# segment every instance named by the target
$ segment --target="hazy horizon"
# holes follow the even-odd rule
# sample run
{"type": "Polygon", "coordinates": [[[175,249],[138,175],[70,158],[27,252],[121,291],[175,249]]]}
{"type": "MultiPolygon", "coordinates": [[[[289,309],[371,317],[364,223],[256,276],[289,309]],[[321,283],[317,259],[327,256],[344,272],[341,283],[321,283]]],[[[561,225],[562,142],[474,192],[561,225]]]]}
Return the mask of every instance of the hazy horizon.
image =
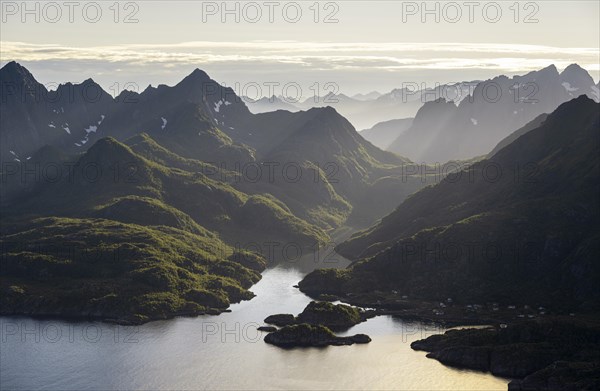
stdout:
{"type": "Polygon", "coordinates": [[[1,65],[14,60],[27,67],[43,83],[79,82],[90,76],[107,90],[122,90],[125,83],[134,83],[141,90],[150,85],[175,84],[197,67],[204,70],[214,79],[228,86],[260,84],[263,96],[269,95],[268,84],[278,83],[272,92],[279,96],[287,82],[301,85],[303,97],[326,94],[325,83],[334,83],[338,92],[350,95],[375,91],[382,93],[401,87],[403,82],[425,83],[427,89],[444,83],[487,79],[501,74],[512,76],[555,64],[559,71],[575,62],[589,72],[597,83],[600,76],[600,31],[595,19],[600,11],[597,1],[566,2],[562,1],[520,2],[518,11],[510,2],[478,2],[472,10],[458,3],[458,8],[447,7],[451,3],[428,2],[425,9],[420,9],[422,2],[367,2],[363,1],[319,2],[318,13],[312,2],[279,2],[272,10],[260,3],[228,2],[227,9],[221,9],[221,2],[121,2],[118,12],[107,3],[102,3],[99,14],[85,2],[71,12],[64,7],[55,9],[30,4],[29,14],[16,2],[3,2],[1,65]]]}
{"type": "MultiPolygon", "coordinates": [[[[397,84],[391,84],[386,88],[357,90],[351,89],[345,90],[340,88],[337,93],[351,96],[376,92],[382,94],[388,93],[394,89],[402,88],[405,83],[411,85],[406,88],[412,88],[413,82],[428,89],[440,85],[491,79],[503,75],[510,77],[523,75],[531,71],[542,69],[555,64],[549,64],[542,67],[521,72],[517,71],[513,72],[495,73],[491,72],[486,76],[463,79],[452,79],[437,81],[426,81],[417,75],[410,79],[397,78],[397,84]]],[[[263,93],[262,97],[271,97],[268,93],[270,80],[256,82],[252,80],[243,81],[235,80],[229,82],[215,77],[213,73],[199,66],[190,68],[176,73],[174,72],[167,77],[171,82],[166,82],[159,80],[145,84],[134,82],[141,92],[148,86],[156,87],[160,85],[174,86],[196,69],[204,70],[209,76],[225,86],[231,87],[237,92],[241,93],[244,89],[249,92],[248,97],[253,99],[256,91],[253,85],[258,82],[263,93]]],[[[38,69],[37,64],[23,61],[10,60],[0,62],[0,68],[5,66],[8,62],[15,61],[29,70],[38,81],[43,84],[50,90],[55,90],[58,84],[73,83],[80,83],[89,78],[93,79],[106,91],[115,95],[114,80],[107,81],[102,75],[92,75],[85,77],[73,71],[71,79],[65,71],[65,79],[58,80],[46,77],[43,69],[38,69]]],[[[276,96],[282,96],[284,92],[276,90],[289,82],[284,82],[277,86],[272,86],[276,96]]],[[[131,86],[128,81],[118,82],[121,92],[124,86],[131,86]]],[[[583,67],[594,79],[595,83],[599,81],[598,77],[594,77],[594,73],[583,67]]],[[[303,92],[311,92],[310,85],[303,86],[303,92]]],[[[319,96],[325,96],[329,91],[323,90],[319,96]]],[[[556,68],[560,74],[566,67],[556,68]]],[[[309,99],[312,95],[303,95],[303,99],[309,99]]],[[[294,98],[293,93],[283,96],[294,98]]],[[[322,83],[329,83],[325,79],[322,83]]]]}

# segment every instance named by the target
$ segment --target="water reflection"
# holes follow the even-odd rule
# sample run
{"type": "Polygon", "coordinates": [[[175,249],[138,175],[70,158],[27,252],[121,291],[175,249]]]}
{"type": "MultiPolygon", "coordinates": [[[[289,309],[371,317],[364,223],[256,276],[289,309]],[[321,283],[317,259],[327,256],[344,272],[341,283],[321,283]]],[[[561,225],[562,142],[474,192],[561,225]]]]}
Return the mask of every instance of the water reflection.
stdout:
{"type": "Polygon", "coordinates": [[[347,389],[458,390],[505,390],[507,381],[484,374],[451,369],[425,357],[425,353],[412,351],[409,346],[412,341],[443,331],[433,326],[403,322],[388,316],[373,318],[348,330],[345,334],[366,333],[373,337],[371,344],[319,349],[313,348],[284,350],[263,343],[264,334],[255,330],[266,316],[276,313],[299,313],[311,300],[293,286],[308,272],[317,267],[345,267],[350,263],[338,255],[335,262],[325,263],[322,258],[307,254],[301,261],[283,263],[266,271],[261,281],[252,288],[257,295],[254,299],[233,305],[231,313],[153,322],[137,327],[125,327],[92,322],[70,322],[24,318],[0,318],[2,332],[0,389],[94,390],[164,390],[180,389],[191,390],[214,389],[347,389]]]}

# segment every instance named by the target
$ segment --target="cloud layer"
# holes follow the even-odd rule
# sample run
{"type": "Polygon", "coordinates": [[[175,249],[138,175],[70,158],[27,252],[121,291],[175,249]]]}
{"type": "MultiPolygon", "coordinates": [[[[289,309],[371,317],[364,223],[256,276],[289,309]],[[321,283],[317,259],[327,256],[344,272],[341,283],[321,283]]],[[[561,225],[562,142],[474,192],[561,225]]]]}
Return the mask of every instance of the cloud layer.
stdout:
{"type": "Polygon", "coordinates": [[[226,42],[195,41],[172,44],[128,44],[78,47],[56,44],[36,44],[2,40],[2,63],[12,60],[25,63],[35,69],[43,69],[42,74],[53,81],[69,81],[79,72],[85,72],[80,77],[99,75],[101,84],[127,80],[147,84],[174,82],[191,69],[198,67],[218,76],[226,83],[280,81],[283,75],[294,75],[300,84],[309,85],[313,82],[327,80],[339,82],[342,90],[355,92],[363,91],[369,80],[374,84],[371,88],[390,89],[396,87],[398,75],[410,75],[412,81],[436,81],[443,82],[474,79],[487,75],[521,73],[555,64],[560,70],[575,61],[597,78],[600,67],[597,60],[599,55],[598,48],[566,48],[536,45],[453,43],[337,43],[282,41],[226,42]],[[112,80],[106,78],[107,74],[118,75],[112,80]],[[383,86],[385,79],[386,74],[390,85],[383,86]]]}

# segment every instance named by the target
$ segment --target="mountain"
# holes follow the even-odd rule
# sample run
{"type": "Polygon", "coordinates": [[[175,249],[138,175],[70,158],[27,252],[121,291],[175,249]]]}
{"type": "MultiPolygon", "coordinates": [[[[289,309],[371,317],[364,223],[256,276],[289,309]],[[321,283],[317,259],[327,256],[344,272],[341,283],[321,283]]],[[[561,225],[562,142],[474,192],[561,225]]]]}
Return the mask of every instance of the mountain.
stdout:
{"type": "Polygon", "coordinates": [[[425,86],[425,84],[407,83],[405,87],[394,89],[388,93],[382,94],[368,94],[368,96],[350,97],[346,95],[330,93],[324,96],[311,97],[302,102],[295,104],[295,106],[305,110],[315,107],[331,106],[353,124],[357,129],[365,129],[370,128],[381,122],[389,121],[394,119],[414,117],[417,111],[424,103],[442,98],[458,103],[463,99],[470,95],[478,82],[471,81],[438,85],[432,88],[425,86]]]}
{"type": "Polygon", "coordinates": [[[310,108],[319,107],[334,106],[338,104],[348,104],[346,105],[358,104],[357,100],[346,95],[341,93],[336,93],[330,92],[323,96],[318,96],[310,97],[299,103],[300,107],[310,108]]]}
{"type": "Polygon", "coordinates": [[[594,88],[593,81],[587,72],[574,63],[568,67],[561,73],[552,65],[538,71],[534,71],[522,76],[507,77],[501,76],[479,83],[468,97],[458,103],[455,112],[451,115],[446,111],[418,111],[412,128],[403,133],[390,145],[389,150],[413,160],[432,163],[458,159],[465,159],[484,154],[513,131],[522,127],[543,113],[551,112],[564,102],[582,94],[598,101],[594,88]],[[424,127],[420,125],[426,121],[435,125],[424,127]]]}
{"type": "Polygon", "coordinates": [[[224,87],[212,79],[203,71],[197,69],[173,87],[161,85],[155,88],[150,86],[140,94],[117,98],[118,106],[115,111],[103,124],[107,130],[103,135],[123,140],[141,133],[147,133],[168,148],[185,157],[227,164],[238,162],[244,163],[254,161],[254,151],[236,142],[225,131],[225,121],[242,121],[252,115],[240,98],[236,96],[231,88],[224,87]]]}
{"type": "Polygon", "coordinates": [[[50,91],[35,79],[29,71],[14,61],[5,65],[0,71],[0,86],[2,94],[2,102],[0,125],[2,129],[1,137],[0,157],[2,161],[22,161],[44,145],[52,145],[66,149],[75,150],[75,145],[81,146],[89,141],[101,127],[106,116],[115,109],[113,98],[90,78],[79,84],[68,83],[59,86],[56,90],[50,91]]]}
{"type": "MultiPolygon", "coordinates": [[[[399,153],[399,151],[408,152],[413,156],[418,157],[422,157],[429,146],[434,143],[439,139],[443,137],[441,132],[445,130],[446,124],[456,115],[457,107],[453,102],[441,98],[434,101],[427,102],[420,108],[412,122],[410,127],[403,132],[395,139],[391,143],[387,149],[394,152],[399,153]]],[[[423,160],[418,159],[414,161],[419,162],[423,160]]],[[[444,161],[435,161],[442,163],[444,161]]]]}
{"type": "MultiPolygon", "coordinates": [[[[288,196],[278,195],[294,212],[310,221],[326,228],[337,226],[348,217],[352,209],[361,208],[365,193],[370,193],[372,185],[382,177],[400,173],[407,160],[381,150],[364,140],[349,122],[331,107],[312,109],[295,113],[281,111],[257,114],[244,125],[245,133],[238,132],[238,140],[256,149],[259,163],[276,165],[273,179],[263,178],[257,183],[268,187],[271,194],[281,194],[284,190],[288,196]],[[315,197],[325,197],[326,202],[314,203],[315,197]],[[330,205],[328,209],[323,209],[322,204],[330,205]],[[307,211],[308,216],[302,214],[302,210],[307,211]]],[[[403,183],[397,182],[398,187],[415,190],[424,184],[416,180],[403,183]]],[[[389,212],[397,203],[397,198],[391,195],[381,205],[389,212]]],[[[248,187],[257,188],[256,184],[247,184],[243,191],[251,191],[248,187]]]]}
{"type": "Polygon", "coordinates": [[[363,130],[359,132],[361,136],[374,145],[384,150],[388,148],[395,139],[412,125],[413,118],[407,118],[403,119],[398,119],[386,121],[375,124],[372,128],[363,130]]]}
{"type": "Polygon", "coordinates": [[[124,140],[143,131],[164,139],[180,153],[193,157],[201,154],[204,158],[228,161],[248,161],[253,159],[252,151],[234,143],[218,129],[226,112],[230,116],[247,116],[251,114],[244,104],[240,102],[231,89],[225,88],[209,78],[203,71],[196,70],[174,87],[160,86],[156,88],[149,87],[141,93],[125,91],[114,99],[90,78],[79,84],[68,83],[61,85],[54,91],[49,91],[41,84],[23,67],[15,62],[9,62],[0,71],[0,80],[3,95],[2,116],[0,123],[2,127],[0,155],[3,161],[22,161],[43,145],[52,145],[70,153],[85,151],[97,138],[109,136],[124,140]]]}
{"type": "Polygon", "coordinates": [[[359,93],[354,95],[350,98],[357,100],[365,101],[372,100],[379,98],[382,94],[377,91],[373,91],[365,94],[361,93],[359,93]]]}
{"type": "Polygon", "coordinates": [[[384,94],[375,91],[365,94],[358,94],[351,96],[340,93],[330,92],[323,96],[314,96],[298,102],[291,102],[280,96],[264,97],[255,101],[248,98],[243,99],[251,111],[257,114],[271,111],[284,110],[295,112],[302,110],[307,110],[317,107],[332,107],[351,122],[358,129],[367,129],[375,126],[379,123],[401,118],[414,117],[417,111],[424,103],[442,98],[452,101],[457,104],[472,93],[479,81],[469,81],[456,83],[437,84],[433,87],[428,87],[424,84],[410,83],[405,83],[405,87],[396,89],[384,94]]]}
{"type": "Polygon", "coordinates": [[[257,100],[255,100],[246,97],[242,97],[242,99],[247,105],[250,111],[255,114],[266,112],[281,110],[285,110],[293,112],[299,111],[300,109],[292,103],[286,101],[285,98],[274,96],[268,97],[263,97],[257,100]]]}
{"type": "Polygon", "coordinates": [[[367,230],[354,235],[335,249],[343,255],[357,260],[345,271],[332,273],[326,270],[318,270],[308,275],[300,284],[302,291],[339,294],[371,292],[376,286],[379,291],[395,290],[414,297],[441,300],[450,297],[459,302],[537,303],[554,308],[566,310],[576,308],[587,311],[599,308],[600,292],[596,283],[600,275],[600,269],[595,259],[600,236],[600,105],[584,95],[559,106],[541,123],[486,159],[477,162],[468,168],[448,176],[436,185],[426,187],[406,199],[395,211],[367,230]]]}
{"type": "Polygon", "coordinates": [[[594,84],[593,78],[589,74],[589,73],[577,64],[571,64],[564,69],[560,74],[560,79],[561,83],[571,98],[579,96],[584,94],[598,102],[600,99],[597,88],[594,84]]]}

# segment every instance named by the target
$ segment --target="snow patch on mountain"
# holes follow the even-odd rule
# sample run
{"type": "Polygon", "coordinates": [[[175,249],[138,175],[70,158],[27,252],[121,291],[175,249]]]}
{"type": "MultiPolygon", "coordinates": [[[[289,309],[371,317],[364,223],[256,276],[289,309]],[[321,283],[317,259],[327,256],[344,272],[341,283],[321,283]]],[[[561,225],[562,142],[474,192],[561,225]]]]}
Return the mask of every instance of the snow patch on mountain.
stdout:
{"type": "Polygon", "coordinates": [[[90,132],[96,133],[98,127],[93,125],[90,125],[88,128],[84,129],[86,133],[87,134],[92,133],[90,132]]]}
{"type": "Polygon", "coordinates": [[[216,113],[217,111],[217,114],[220,110],[221,105],[223,104],[223,100],[219,100],[218,102],[215,102],[215,106],[214,109],[216,113]]]}
{"type": "Polygon", "coordinates": [[[15,152],[12,150],[9,151],[13,156],[14,161],[19,162],[21,162],[20,156],[15,152]]]}
{"type": "Polygon", "coordinates": [[[578,88],[572,87],[569,82],[562,82],[562,86],[564,87],[567,92],[573,92],[578,90],[578,88]]]}

